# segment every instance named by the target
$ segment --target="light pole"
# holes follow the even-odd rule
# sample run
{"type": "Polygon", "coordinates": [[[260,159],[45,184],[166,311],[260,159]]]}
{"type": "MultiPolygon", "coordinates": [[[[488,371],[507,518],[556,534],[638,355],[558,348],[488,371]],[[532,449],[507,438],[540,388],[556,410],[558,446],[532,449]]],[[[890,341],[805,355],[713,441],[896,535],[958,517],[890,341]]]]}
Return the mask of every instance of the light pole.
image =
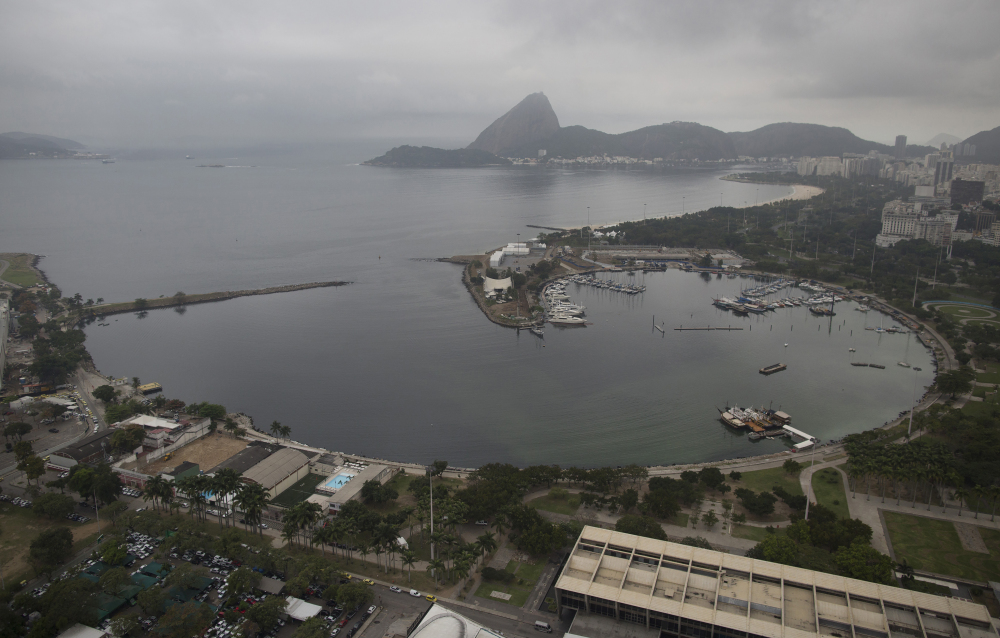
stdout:
{"type": "MultiPolygon", "coordinates": [[[[435,549],[433,525],[434,521],[433,512],[433,471],[432,466],[426,466],[430,484],[430,515],[431,537],[431,562],[433,563],[435,559],[435,549]]],[[[436,578],[435,570],[432,569],[432,576],[436,578]]]]}
{"type": "MultiPolygon", "coordinates": [[[[808,521],[809,507],[810,499],[812,491],[812,475],[810,474],[808,483],[807,488],[807,500],[805,512],[804,520],[808,521]]],[[[813,467],[815,452],[817,445],[816,440],[814,438],[812,449],[811,459],[810,464],[810,468],[813,467]]]]}
{"type": "Polygon", "coordinates": [[[911,435],[913,420],[913,416],[915,411],[916,403],[915,396],[915,392],[917,376],[917,372],[915,370],[914,375],[914,380],[913,389],[911,393],[911,406],[908,429],[907,434],[907,440],[909,440],[911,435]]]}

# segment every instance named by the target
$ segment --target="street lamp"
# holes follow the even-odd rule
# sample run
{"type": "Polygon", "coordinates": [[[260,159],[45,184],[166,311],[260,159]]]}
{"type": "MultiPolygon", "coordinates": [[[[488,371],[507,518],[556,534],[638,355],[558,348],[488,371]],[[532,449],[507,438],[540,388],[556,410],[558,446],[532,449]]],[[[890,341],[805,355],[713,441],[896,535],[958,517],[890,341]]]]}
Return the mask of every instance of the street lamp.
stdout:
{"type": "MultiPolygon", "coordinates": [[[[426,466],[426,470],[429,478],[430,486],[430,509],[431,553],[431,562],[433,563],[435,559],[435,549],[433,523],[434,523],[433,508],[433,471],[432,466],[426,466]]],[[[432,568],[432,576],[436,577],[435,570],[432,568]]]]}

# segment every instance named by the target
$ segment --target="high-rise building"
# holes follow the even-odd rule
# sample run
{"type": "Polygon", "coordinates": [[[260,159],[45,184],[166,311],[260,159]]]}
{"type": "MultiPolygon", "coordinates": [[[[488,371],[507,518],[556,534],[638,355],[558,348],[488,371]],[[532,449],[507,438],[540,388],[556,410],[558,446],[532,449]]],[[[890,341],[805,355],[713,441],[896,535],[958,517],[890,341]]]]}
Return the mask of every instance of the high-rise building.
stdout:
{"type": "Polygon", "coordinates": [[[898,135],[895,139],[895,159],[900,160],[905,159],[906,154],[906,150],[907,138],[905,135],[898,135]]]}
{"type": "Polygon", "coordinates": [[[935,171],[934,186],[942,185],[952,180],[954,161],[952,154],[948,153],[946,158],[942,152],[942,157],[939,158],[935,166],[935,171]]]}
{"type": "Polygon", "coordinates": [[[973,203],[981,202],[983,198],[985,187],[985,181],[965,180],[957,178],[952,181],[951,188],[951,202],[963,205],[973,203]]]}

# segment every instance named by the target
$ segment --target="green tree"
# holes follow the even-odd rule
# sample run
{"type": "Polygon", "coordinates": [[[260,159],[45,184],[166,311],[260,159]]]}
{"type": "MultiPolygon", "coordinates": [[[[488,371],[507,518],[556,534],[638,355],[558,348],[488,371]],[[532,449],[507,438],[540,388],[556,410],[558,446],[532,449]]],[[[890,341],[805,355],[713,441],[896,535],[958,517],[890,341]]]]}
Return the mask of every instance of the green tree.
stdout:
{"type": "Polygon", "coordinates": [[[698,474],[699,480],[710,489],[717,489],[725,482],[725,478],[721,471],[716,467],[704,467],[698,474]]]}
{"type": "Polygon", "coordinates": [[[802,465],[797,461],[793,459],[787,459],[782,466],[786,473],[793,475],[797,474],[802,470],[802,465]]]}
{"type": "Polygon", "coordinates": [[[122,565],[127,557],[127,546],[115,540],[110,540],[105,542],[101,555],[103,561],[109,565],[122,565]]]}
{"type": "Polygon", "coordinates": [[[853,544],[849,547],[841,547],[834,555],[835,562],[843,575],[861,580],[890,585],[895,584],[895,579],[893,571],[894,563],[890,557],[879,552],[869,545],[860,542],[853,544]]]}
{"type": "Polygon", "coordinates": [[[713,510],[707,511],[702,518],[702,521],[706,529],[710,531],[719,521],[718,517],[713,510]]]}
{"type": "Polygon", "coordinates": [[[13,447],[15,458],[19,463],[23,461],[33,454],[32,443],[29,441],[18,441],[13,447]]]}
{"type": "Polygon", "coordinates": [[[249,621],[257,624],[263,632],[269,632],[277,626],[279,620],[284,613],[288,603],[287,598],[280,596],[268,596],[265,600],[258,604],[252,606],[247,611],[245,616],[249,621]]]}
{"type": "Polygon", "coordinates": [[[244,566],[243,565],[229,575],[226,580],[227,590],[236,596],[241,596],[251,591],[260,584],[261,574],[244,566]]]}
{"type": "Polygon", "coordinates": [[[370,588],[362,583],[358,582],[352,582],[340,586],[338,589],[336,602],[345,609],[353,609],[363,605],[368,605],[374,600],[374,594],[370,588]]]}
{"type": "Polygon", "coordinates": [[[167,593],[160,587],[154,586],[146,589],[139,593],[136,598],[138,604],[144,613],[148,615],[158,614],[167,600],[167,593]]]}
{"type": "Polygon", "coordinates": [[[97,387],[93,390],[92,395],[106,404],[114,401],[118,393],[116,389],[109,385],[105,384],[97,387]]]}
{"type": "Polygon", "coordinates": [[[323,617],[317,616],[304,621],[292,634],[292,638],[325,638],[327,631],[327,624],[323,617]]]}
{"type": "Polygon", "coordinates": [[[136,615],[128,615],[122,614],[111,620],[110,631],[117,638],[123,638],[127,635],[140,629],[141,626],[136,615]]]}
{"type": "Polygon", "coordinates": [[[75,507],[75,503],[73,498],[67,495],[52,493],[45,493],[36,498],[33,502],[32,507],[32,511],[38,514],[58,519],[61,519],[74,512],[75,507]]]}
{"type": "Polygon", "coordinates": [[[764,540],[747,552],[747,556],[781,564],[793,566],[798,565],[800,551],[798,545],[787,536],[775,534],[766,535],[764,540]]]}
{"type": "Polygon", "coordinates": [[[615,530],[620,532],[662,540],[667,540],[667,536],[664,530],[656,520],[651,517],[627,514],[619,519],[615,525],[615,530]]]}
{"type": "Polygon", "coordinates": [[[975,378],[975,372],[966,366],[962,366],[960,369],[944,372],[938,375],[935,384],[938,390],[944,394],[950,394],[953,399],[958,394],[965,394],[971,392],[972,388],[972,382],[975,378]]]}
{"type": "Polygon", "coordinates": [[[148,301],[144,298],[136,298],[134,301],[134,308],[137,310],[141,310],[145,309],[148,305],[148,301]]]}
{"type": "Polygon", "coordinates": [[[4,427],[3,433],[6,438],[13,438],[17,441],[21,441],[24,435],[28,434],[32,430],[32,426],[30,424],[23,422],[12,422],[4,427]]]}
{"type": "Polygon", "coordinates": [[[58,527],[41,532],[30,544],[29,559],[36,572],[51,575],[50,573],[68,560],[72,551],[73,538],[70,529],[63,527],[58,527]]]}
{"type": "Polygon", "coordinates": [[[213,422],[223,420],[227,412],[224,406],[217,404],[206,404],[201,405],[198,412],[199,416],[211,418],[213,422]]]}
{"type": "Polygon", "coordinates": [[[172,605],[160,619],[157,629],[164,638],[188,638],[201,635],[212,621],[213,617],[211,610],[207,605],[197,603],[193,601],[172,605]]]}
{"type": "Polygon", "coordinates": [[[102,591],[109,595],[116,595],[123,588],[131,583],[130,574],[126,568],[122,567],[115,567],[117,568],[108,569],[103,572],[99,579],[99,585],[102,591]]]}
{"type": "Polygon", "coordinates": [[[45,465],[43,459],[33,454],[20,461],[17,465],[17,469],[24,472],[28,481],[35,480],[45,474],[45,465]]]}

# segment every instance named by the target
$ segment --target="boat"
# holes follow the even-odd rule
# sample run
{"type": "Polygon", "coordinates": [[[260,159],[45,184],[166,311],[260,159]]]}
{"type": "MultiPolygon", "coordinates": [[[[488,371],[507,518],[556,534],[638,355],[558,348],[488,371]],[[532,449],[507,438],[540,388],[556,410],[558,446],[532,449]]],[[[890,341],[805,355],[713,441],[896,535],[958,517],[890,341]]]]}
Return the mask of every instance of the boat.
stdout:
{"type": "Polygon", "coordinates": [[[738,429],[746,427],[746,424],[741,420],[737,418],[729,411],[725,411],[721,413],[720,419],[723,423],[727,425],[738,429]]]}
{"type": "Polygon", "coordinates": [[[868,363],[856,362],[851,362],[850,365],[857,367],[868,367],[869,365],[868,363]]]}
{"type": "Polygon", "coordinates": [[[918,367],[914,367],[912,368],[914,371],[918,371],[918,372],[922,370],[922,368],[918,367]]]}
{"type": "Polygon", "coordinates": [[[760,368],[759,371],[760,374],[769,375],[787,369],[787,365],[783,363],[779,363],[760,368]]]}
{"type": "Polygon", "coordinates": [[[813,314],[819,316],[834,316],[835,314],[832,310],[825,308],[821,308],[814,306],[810,306],[809,311],[813,314]]]}
{"type": "Polygon", "coordinates": [[[115,159],[111,158],[107,159],[103,159],[102,162],[102,163],[106,164],[110,164],[115,163],[115,159]]]}
{"type": "Polygon", "coordinates": [[[885,369],[885,367],[884,365],[876,364],[869,364],[869,367],[880,369],[885,369]]]}
{"type": "Polygon", "coordinates": [[[579,317],[574,317],[566,315],[554,315],[548,318],[548,322],[554,325],[567,326],[586,326],[586,321],[579,317]]]}
{"type": "Polygon", "coordinates": [[[544,336],[544,332],[540,327],[536,326],[529,327],[529,331],[533,334],[539,337],[543,337],[544,336]]]}
{"type": "Polygon", "coordinates": [[[910,367],[910,364],[901,361],[896,364],[901,367],[908,368],[910,367]]]}
{"type": "Polygon", "coordinates": [[[856,349],[852,347],[853,348],[849,348],[849,352],[856,352],[856,349]]]}

